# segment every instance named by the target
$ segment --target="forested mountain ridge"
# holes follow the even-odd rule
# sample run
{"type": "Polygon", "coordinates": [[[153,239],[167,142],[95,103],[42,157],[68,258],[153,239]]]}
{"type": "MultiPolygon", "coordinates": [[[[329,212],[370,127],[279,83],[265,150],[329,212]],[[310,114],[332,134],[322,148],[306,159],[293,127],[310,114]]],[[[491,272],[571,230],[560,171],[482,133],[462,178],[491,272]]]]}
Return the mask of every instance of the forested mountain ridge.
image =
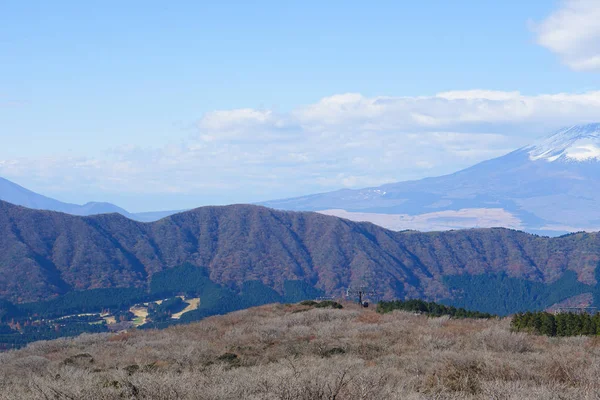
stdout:
{"type": "Polygon", "coordinates": [[[207,268],[212,281],[238,290],[246,281],[257,280],[281,292],[286,280],[301,280],[332,295],[340,294],[351,284],[369,284],[384,298],[411,298],[445,299],[456,295],[446,281],[447,277],[503,273],[507,276],[542,283],[551,283],[566,276],[565,272],[571,270],[584,284],[595,285],[595,270],[600,260],[600,238],[598,234],[584,233],[555,238],[547,238],[505,229],[479,229],[431,233],[393,232],[368,223],[358,223],[310,212],[284,212],[257,206],[239,205],[201,208],[175,215],[153,223],[138,223],[117,214],[80,217],[53,212],[32,210],[0,201],[0,297],[15,302],[43,300],[74,290],[114,287],[145,287],[154,273],[186,263],[207,268]]]}

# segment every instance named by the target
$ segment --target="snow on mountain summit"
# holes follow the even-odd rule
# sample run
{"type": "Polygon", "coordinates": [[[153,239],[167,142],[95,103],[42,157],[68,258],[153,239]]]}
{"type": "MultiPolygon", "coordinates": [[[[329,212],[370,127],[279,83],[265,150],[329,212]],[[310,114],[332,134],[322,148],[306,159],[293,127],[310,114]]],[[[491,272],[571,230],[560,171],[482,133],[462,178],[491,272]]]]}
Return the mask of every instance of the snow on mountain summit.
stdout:
{"type": "Polygon", "coordinates": [[[600,123],[584,125],[578,125],[563,129],[544,139],[531,146],[525,148],[529,155],[529,159],[533,161],[542,160],[549,162],[561,161],[566,162],[600,161],[600,123]]]}

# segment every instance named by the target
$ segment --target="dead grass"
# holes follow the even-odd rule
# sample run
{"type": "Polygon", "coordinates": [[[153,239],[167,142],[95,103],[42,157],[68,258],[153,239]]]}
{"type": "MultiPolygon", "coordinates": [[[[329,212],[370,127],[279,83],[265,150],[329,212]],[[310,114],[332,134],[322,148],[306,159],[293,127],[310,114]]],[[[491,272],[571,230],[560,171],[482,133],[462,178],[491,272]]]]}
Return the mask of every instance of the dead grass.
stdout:
{"type": "Polygon", "coordinates": [[[270,305],[207,319],[197,324],[174,327],[160,331],[134,331],[116,334],[84,335],[77,338],[34,343],[21,350],[0,354],[0,399],[233,399],[283,399],[287,400],[346,399],[595,399],[600,391],[600,346],[597,338],[551,338],[510,333],[508,321],[433,319],[399,312],[383,315],[349,306],[342,310],[312,309],[301,306],[270,305]]]}
{"type": "Polygon", "coordinates": [[[139,326],[144,324],[145,323],[148,316],[148,311],[147,307],[134,306],[128,310],[136,316],[133,320],[134,327],[135,326],[139,326]]]}
{"type": "MultiPolygon", "coordinates": [[[[180,319],[183,314],[188,312],[191,311],[198,309],[198,308],[200,304],[200,298],[194,298],[185,300],[188,304],[188,306],[180,312],[176,313],[171,316],[172,319],[180,319]]],[[[183,296],[178,296],[183,300],[184,300],[183,296]]]]}

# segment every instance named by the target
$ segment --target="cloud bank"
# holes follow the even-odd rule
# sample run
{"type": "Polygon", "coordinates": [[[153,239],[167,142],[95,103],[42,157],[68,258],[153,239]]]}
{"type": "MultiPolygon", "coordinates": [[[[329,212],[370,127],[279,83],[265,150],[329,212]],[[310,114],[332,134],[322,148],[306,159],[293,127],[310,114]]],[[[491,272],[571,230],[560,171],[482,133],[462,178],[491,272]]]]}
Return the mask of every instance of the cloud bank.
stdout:
{"type": "Polygon", "coordinates": [[[564,63],[575,70],[600,70],[600,0],[564,0],[560,8],[539,24],[534,25],[533,28],[537,35],[538,43],[560,56],[564,63]]]}
{"type": "MultiPolygon", "coordinates": [[[[474,90],[446,92],[431,96],[407,97],[368,97],[353,93],[334,95],[285,113],[253,109],[221,110],[207,113],[198,121],[196,133],[174,145],[161,148],[147,148],[135,143],[125,148],[107,150],[102,157],[50,155],[36,159],[0,159],[0,175],[49,194],[78,192],[89,193],[122,194],[152,196],[170,194],[185,197],[186,203],[167,204],[160,208],[185,208],[206,204],[207,197],[213,203],[250,202],[338,189],[374,186],[386,183],[448,173],[505,153],[527,144],[537,137],[566,125],[596,121],[600,115],[600,91],[577,94],[564,93],[532,96],[525,96],[517,92],[474,90]]],[[[141,208],[156,208],[155,204],[141,208]]]]}

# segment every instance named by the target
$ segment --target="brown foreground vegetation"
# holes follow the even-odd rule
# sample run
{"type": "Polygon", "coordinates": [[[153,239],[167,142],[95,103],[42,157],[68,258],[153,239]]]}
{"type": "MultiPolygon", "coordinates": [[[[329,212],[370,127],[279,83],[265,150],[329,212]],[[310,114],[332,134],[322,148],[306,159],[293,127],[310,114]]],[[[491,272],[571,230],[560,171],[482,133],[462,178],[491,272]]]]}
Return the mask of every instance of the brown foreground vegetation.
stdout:
{"type": "Polygon", "coordinates": [[[430,318],[397,311],[383,315],[349,306],[342,310],[318,309],[296,305],[269,305],[206,319],[191,325],[173,327],[159,331],[137,331],[115,334],[83,335],[77,338],[32,343],[24,349],[0,354],[0,399],[279,399],[283,400],[362,399],[598,399],[600,391],[600,340],[585,337],[553,338],[510,332],[509,320],[453,320],[445,317],[430,318]]]}

